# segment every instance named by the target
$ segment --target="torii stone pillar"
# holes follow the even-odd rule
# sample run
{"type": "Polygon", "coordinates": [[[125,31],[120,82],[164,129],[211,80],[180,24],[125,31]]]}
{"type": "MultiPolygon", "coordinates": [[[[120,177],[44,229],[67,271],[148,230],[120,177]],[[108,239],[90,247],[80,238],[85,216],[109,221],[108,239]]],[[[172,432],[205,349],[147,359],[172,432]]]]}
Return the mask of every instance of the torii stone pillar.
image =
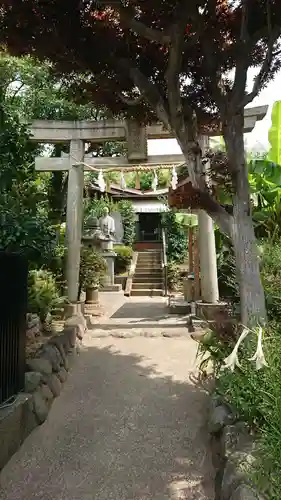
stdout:
{"type": "MultiPolygon", "coordinates": [[[[203,210],[199,210],[198,215],[198,240],[200,264],[201,290],[201,297],[203,302],[214,304],[219,301],[219,293],[218,284],[217,267],[216,246],[215,241],[214,226],[213,221],[209,215],[203,210]]],[[[209,144],[209,138],[203,135],[200,139],[203,154],[209,144]]]]}
{"type": "Polygon", "coordinates": [[[219,299],[218,279],[217,272],[217,265],[216,250],[213,220],[211,218],[205,211],[201,210],[198,213],[198,227],[200,266],[201,284],[201,296],[203,301],[207,303],[217,303],[219,299]]]}
{"type": "Polygon", "coordinates": [[[84,156],[84,142],[81,140],[71,140],[70,145],[70,161],[68,181],[67,202],[66,229],[67,255],[66,274],[68,300],[75,303],[78,299],[80,260],[83,216],[83,198],[84,176],[84,169],[82,165],[77,166],[73,165],[77,162],[83,162],[84,156]]]}

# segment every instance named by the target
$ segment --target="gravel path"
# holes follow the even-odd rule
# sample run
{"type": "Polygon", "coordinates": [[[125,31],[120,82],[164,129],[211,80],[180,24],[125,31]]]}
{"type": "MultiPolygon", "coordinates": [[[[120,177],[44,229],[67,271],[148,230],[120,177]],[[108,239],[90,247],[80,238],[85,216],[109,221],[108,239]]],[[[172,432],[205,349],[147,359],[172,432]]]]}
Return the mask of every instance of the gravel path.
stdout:
{"type": "Polygon", "coordinates": [[[145,338],[137,337],[129,339],[106,338],[94,339],[89,336],[85,339],[85,346],[74,364],[60,397],[55,400],[47,421],[32,433],[0,474],[0,500],[183,500],[187,499],[210,500],[214,498],[212,486],[213,482],[205,423],[207,396],[189,380],[189,376],[194,370],[196,344],[188,338],[145,338]]]}

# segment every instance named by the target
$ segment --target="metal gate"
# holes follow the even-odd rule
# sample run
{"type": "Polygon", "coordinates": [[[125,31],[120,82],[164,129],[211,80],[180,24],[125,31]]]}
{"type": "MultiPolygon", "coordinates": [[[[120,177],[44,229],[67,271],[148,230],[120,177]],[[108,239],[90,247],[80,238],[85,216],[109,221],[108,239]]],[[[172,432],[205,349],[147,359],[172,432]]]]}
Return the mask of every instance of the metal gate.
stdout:
{"type": "Polygon", "coordinates": [[[26,322],[27,302],[27,286],[28,268],[26,259],[21,255],[13,253],[0,252],[0,404],[9,399],[24,389],[25,357],[26,322]]]}

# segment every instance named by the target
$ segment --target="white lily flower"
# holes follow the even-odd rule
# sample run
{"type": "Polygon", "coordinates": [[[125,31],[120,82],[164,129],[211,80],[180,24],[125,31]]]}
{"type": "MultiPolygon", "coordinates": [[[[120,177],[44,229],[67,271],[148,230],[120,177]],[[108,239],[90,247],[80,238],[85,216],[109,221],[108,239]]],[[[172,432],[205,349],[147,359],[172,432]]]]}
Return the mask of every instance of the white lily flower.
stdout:
{"type": "Polygon", "coordinates": [[[233,372],[236,366],[240,367],[241,366],[239,362],[238,356],[238,352],[240,344],[241,344],[248,334],[250,329],[244,328],[233,350],[229,356],[224,359],[224,365],[221,369],[229,369],[233,372]]]}
{"type": "Polygon", "coordinates": [[[262,327],[259,327],[259,330],[257,348],[255,354],[254,353],[253,357],[249,358],[250,361],[256,361],[256,369],[259,370],[263,368],[265,365],[267,368],[268,364],[265,358],[262,346],[262,338],[263,332],[262,327]]]}

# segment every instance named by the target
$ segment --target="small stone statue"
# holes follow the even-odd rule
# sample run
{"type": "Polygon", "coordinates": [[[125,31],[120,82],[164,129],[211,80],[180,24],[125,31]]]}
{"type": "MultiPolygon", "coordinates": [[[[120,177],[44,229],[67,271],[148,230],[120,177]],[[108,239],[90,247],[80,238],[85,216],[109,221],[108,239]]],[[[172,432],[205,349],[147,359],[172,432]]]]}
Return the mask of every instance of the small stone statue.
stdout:
{"type": "Polygon", "coordinates": [[[109,214],[109,210],[106,206],[103,210],[103,215],[99,220],[99,227],[105,238],[105,239],[112,240],[114,239],[115,231],[115,224],[114,220],[109,214]]]}

